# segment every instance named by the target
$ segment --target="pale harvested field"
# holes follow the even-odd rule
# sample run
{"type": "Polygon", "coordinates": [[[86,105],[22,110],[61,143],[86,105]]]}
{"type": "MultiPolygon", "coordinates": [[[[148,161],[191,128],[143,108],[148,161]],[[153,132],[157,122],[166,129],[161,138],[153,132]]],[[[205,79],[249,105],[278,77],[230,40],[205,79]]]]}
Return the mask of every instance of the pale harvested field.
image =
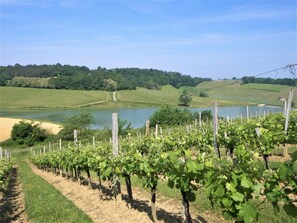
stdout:
{"type": "MultiPolygon", "coordinates": [[[[11,131],[14,124],[18,123],[23,120],[24,121],[31,122],[31,120],[20,119],[8,118],[4,118],[0,117],[0,142],[3,141],[4,141],[10,138],[11,131]]],[[[62,125],[55,124],[46,122],[40,122],[36,121],[33,123],[41,123],[41,127],[47,129],[50,133],[55,134],[56,134],[62,129],[62,125]]]]}

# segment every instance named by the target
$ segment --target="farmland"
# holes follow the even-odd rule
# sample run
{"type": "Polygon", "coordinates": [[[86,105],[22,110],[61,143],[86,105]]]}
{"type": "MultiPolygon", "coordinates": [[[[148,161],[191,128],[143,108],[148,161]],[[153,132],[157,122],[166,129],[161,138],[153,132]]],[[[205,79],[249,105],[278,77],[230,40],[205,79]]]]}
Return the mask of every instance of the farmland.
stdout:
{"type": "MultiPolygon", "coordinates": [[[[276,166],[272,161],[269,165],[265,157],[272,153],[278,143],[289,143],[296,144],[296,125],[294,121],[290,122],[288,137],[284,137],[282,126],[279,121],[284,122],[283,114],[274,114],[263,118],[246,121],[237,120],[233,123],[221,122],[218,137],[220,145],[224,148],[228,148],[229,156],[221,155],[213,153],[212,145],[213,141],[212,130],[209,125],[204,125],[198,129],[184,131],[182,126],[156,137],[152,135],[144,138],[137,136],[121,140],[120,145],[121,150],[117,156],[112,156],[111,144],[101,143],[81,147],[73,146],[60,150],[45,152],[45,150],[35,151],[31,161],[42,170],[47,171],[51,170],[57,174],[71,175],[75,179],[81,179],[80,173],[84,174],[86,184],[92,185],[92,172],[97,173],[96,182],[99,177],[98,189],[102,187],[101,181],[109,180],[113,182],[111,188],[111,194],[116,197],[118,192],[116,180],[118,175],[125,181],[127,189],[126,201],[129,205],[133,200],[131,185],[131,179],[137,177],[143,180],[144,187],[151,191],[152,200],[151,211],[155,222],[157,217],[155,206],[158,206],[158,200],[154,198],[159,185],[166,184],[171,188],[181,192],[184,208],[183,215],[187,222],[192,222],[189,210],[189,202],[199,203],[201,192],[222,211],[224,217],[228,219],[236,219],[251,222],[259,218],[259,222],[272,221],[279,219],[293,220],[283,212],[294,213],[294,205],[296,168],[296,152],[292,154],[292,159],[286,158],[276,166]],[[276,215],[267,216],[263,219],[260,206],[270,207],[270,202],[279,204],[280,212],[276,215]],[[255,128],[259,128],[259,133],[255,134],[255,128]],[[260,156],[264,157],[264,162],[260,162],[260,156]],[[283,210],[281,201],[285,202],[283,210]],[[278,121],[280,125],[275,125],[278,121]]],[[[293,118],[297,115],[295,111],[293,118]]],[[[219,152],[223,154],[223,149],[219,152]]]]}
{"type": "MultiPolygon", "coordinates": [[[[137,129],[127,138],[121,138],[119,156],[114,158],[112,148],[108,140],[93,143],[83,138],[80,146],[64,141],[64,146],[60,150],[56,137],[50,145],[39,144],[31,149],[13,149],[13,162],[17,164],[17,169],[24,193],[27,218],[33,222],[102,222],[131,222],[131,220],[146,222],[160,220],[164,222],[180,221],[184,218],[188,222],[199,219],[211,222],[224,222],[224,218],[250,222],[255,221],[262,222],[278,220],[293,222],[292,213],[294,207],[296,162],[295,155],[296,145],[296,111],[293,111],[287,138],[283,135],[284,118],[282,114],[273,114],[248,120],[237,119],[230,123],[225,120],[220,121],[217,139],[220,146],[220,156],[213,151],[213,131],[210,123],[206,122],[200,127],[179,126],[171,130],[167,128],[156,137],[153,129],[148,137],[140,137],[146,134],[137,129]],[[116,187],[114,183],[117,176],[122,183],[122,200],[115,196],[116,187]],[[284,154],[284,148],[278,148],[278,144],[287,144],[292,158],[284,154]],[[271,154],[278,154],[267,163],[261,160],[271,154]],[[271,203],[277,202],[280,211],[275,214],[271,203]],[[285,185],[285,191],[279,185],[285,185]],[[63,205],[63,211],[57,203],[63,205]],[[180,209],[181,200],[184,208],[180,209]],[[281,184],[275,184],[275,182],[280,180],[281,184]],[[120,217],[126,216],[124,221],[120,217]],[[155,201],[151,204],[148,200],[155,201]],[[127,189],[123,188],[126,183],[127,189]]],[[[97,108],[124,107],[157,107],[165,103],[176,107],[179,95],[185,90],[192,95],[191,107],[202,107],[211,106],[215,101],[222,105],[235,105],[257,103],[276,105],[282,105],[276,98],[287,94],[289,87],[272,85],[251,84],[234,86],[232,81],[215,81],[202,83],[195,87],[184,87],[177,89],[170,86],[163,86],[161,90],[142,89],[117,91],[114,100],[112,92],[98,91],[57,90],[3,87],[0,88],[1,99],[0,103],[2,107],[19,109],[26,108],[75,108],[93,106],[97,108]],[[207,93],[208,97],[199,97],[201,92],[207,93]]],[[[5,173],[3,179],[9,184],[9,174],[5,173]]]]}
{"type": "MultiPolygon", "coordinates": [[[[0,93],[1,97],[0,104],[1,108],[18,108],[22,109],[29,108],[68,108],[91,107],[102,108],[125,107],[159,107],[164,104],[168,104],[172,106],[177,106],[179,97],[183,90],[187,90],[192,96],[191,107],[210,107],[216,100],[221,106],[234,105],[261,104],[265,104],[277,106],[282,106],[281,102],[276,100],[281,96],[287,97],[290,87],[277,85],[252,84],[240,85],[236,84],[232,81],[213,81],[209,82],[204,82],[194,87],[182,87],[178,89],[168,85],[161,88],[161,90],[151,90],[143,88],[138,88],[135,90],[127,90],[117,91],[116,96],[117,101],[114,101],[111,92],[99,91],[63,90],[41,89],[6,87],[0,87],[0,93]],[[200,92],[206,92],[209,97],[199,97],[200,92]]],[[[297,100],[295,96],[293,101],[296,106],[297,100]]]]}

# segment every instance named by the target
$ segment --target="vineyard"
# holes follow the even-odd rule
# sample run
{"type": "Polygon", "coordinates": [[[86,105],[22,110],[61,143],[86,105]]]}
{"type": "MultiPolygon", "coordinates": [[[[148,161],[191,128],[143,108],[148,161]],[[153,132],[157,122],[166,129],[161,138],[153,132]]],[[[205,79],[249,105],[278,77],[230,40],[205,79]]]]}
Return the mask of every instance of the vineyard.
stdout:
{"type": "MultiPolygon", "coordinates": [[[[220,207],[224,218],[247,222],[252,222],[258,219],[261,205],[266,202],[271,202],[278,212],[280,205],[287,214],[296,217],[297,210],[296,206],[297,186],[296,164],[297,152],[290,154],[291,158],[274,168],[270,167],[269,158],[272,151],[279,145],[297,144],[297,112],[293,110],[288,127],[288,131],[284,132],[285,118],[282,114],[272,114],[262,117],[246,119],[226,120],[220,120],[218,130],[215,134],[210,123],[162,130],[157,127],[154,134],[147,132],[146,137],[139,134],[120,140],[118,152],[114,151],[110,143],[97,142],[90,145],[69,145],[67,149],[52,149],[48,152],[32,151],[31,161],[39,168],[46,171],[50,170],[65,176],[75,178],[82,182],[84,174],[90,186],[95,172],[97,176],[100,190],[103,181],[111,181],[113,196],[120,200],[121,190],[119,178],[124,179],[127,188],[128,202],[133,208],[133,194],[131,182],[131,177],[136,176],[144,180],[144,186],[151,191],[151,211],[153,220],[157,223],[157,191],[158,183],[162,181],[166,182],[170,188],[179,189],[182,202],[184,222],[192,222],[189,203],[195,201],[196,197],[195,192],[204,187],[211,203],[220,207]]],[[[288,157],[286,148],[283,156],[288,157]]]]}
{"type": "Polygon", "coordinates": [[[11,160],[7,159],[0,159],[0,191],[4,189],[7,185],[7,183],[9,179],[10,171],[11,173],[13,166],[13,162],[12,164],[11,160]]]}

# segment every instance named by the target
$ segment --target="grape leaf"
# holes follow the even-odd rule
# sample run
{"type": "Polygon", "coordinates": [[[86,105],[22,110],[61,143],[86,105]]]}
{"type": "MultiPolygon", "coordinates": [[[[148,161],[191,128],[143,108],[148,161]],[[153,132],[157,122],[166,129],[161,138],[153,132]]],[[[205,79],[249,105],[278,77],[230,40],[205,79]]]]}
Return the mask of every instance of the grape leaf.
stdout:
{"type": "Polygon", "coordinates": [[[243,204],[240,210],[238,215],[243,219],[245,223],[249,223],[256,219],[258,215],[256,208],[254,205],[247,203],[245,204],[243,204]]]}
{"type": "Polygon", "coordinates": [[[233,193],[231,197],[233,198],[233,200],[237,201],[241,201],[239,202],[243,201],[244,195],[238,192],[234,192],[236,193],[233,193]]]}
{"type": "Polygon", "coordinates": [[[245,177],[243,177],[241,181],[241,186],[245,187],[246,188],[251,188],[253,185],[251,181],[245,177]]]}

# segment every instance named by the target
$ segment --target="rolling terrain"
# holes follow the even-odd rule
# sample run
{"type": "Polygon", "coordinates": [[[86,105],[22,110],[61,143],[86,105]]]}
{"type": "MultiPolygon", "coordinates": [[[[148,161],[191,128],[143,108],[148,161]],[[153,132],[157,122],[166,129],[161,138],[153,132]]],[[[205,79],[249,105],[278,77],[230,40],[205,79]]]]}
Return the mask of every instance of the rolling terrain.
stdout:
{"type": "MultiPolygon", "coordinates": [[[[0,105],[1,109],[10,108],[22,109],[27,108],[74,108],[94,106],[98,108],[127,107],[159,107],[164,104],[168,104],[172,106],[177,106],[179,97],[183,90],[187,90],[192,97],[191,107],[209,107],[216,101],[222,106],[235,105],[258,104],[264,104],[276,106],[282,106],[282,102],[278,101],[278,97],[282,96],[287,98],[291,87],[287,86],[263,84],[250,84],[242,85],[238,82],[228,80],[226,81],[214,81],[204,82],[194,87],[182,87],[177,89],[169,85],[164,86],[159,90],[151,90],[144,88],[138,88],[135,90],[127,90],[117,91],[115,96],[117,100],[114,100],[112,92],[100,91],[66,90],[41,89],[31,88],[5,87],[0,87],[0,105]],[[208,97],[201,97],[198,95],[202,92],[207,93],[208,97]]],[[[292,98],[296,107],[297,104],[297,97],[292,98]]],[[[297,90],[295,86],[295,92],[297,90]]]]}

